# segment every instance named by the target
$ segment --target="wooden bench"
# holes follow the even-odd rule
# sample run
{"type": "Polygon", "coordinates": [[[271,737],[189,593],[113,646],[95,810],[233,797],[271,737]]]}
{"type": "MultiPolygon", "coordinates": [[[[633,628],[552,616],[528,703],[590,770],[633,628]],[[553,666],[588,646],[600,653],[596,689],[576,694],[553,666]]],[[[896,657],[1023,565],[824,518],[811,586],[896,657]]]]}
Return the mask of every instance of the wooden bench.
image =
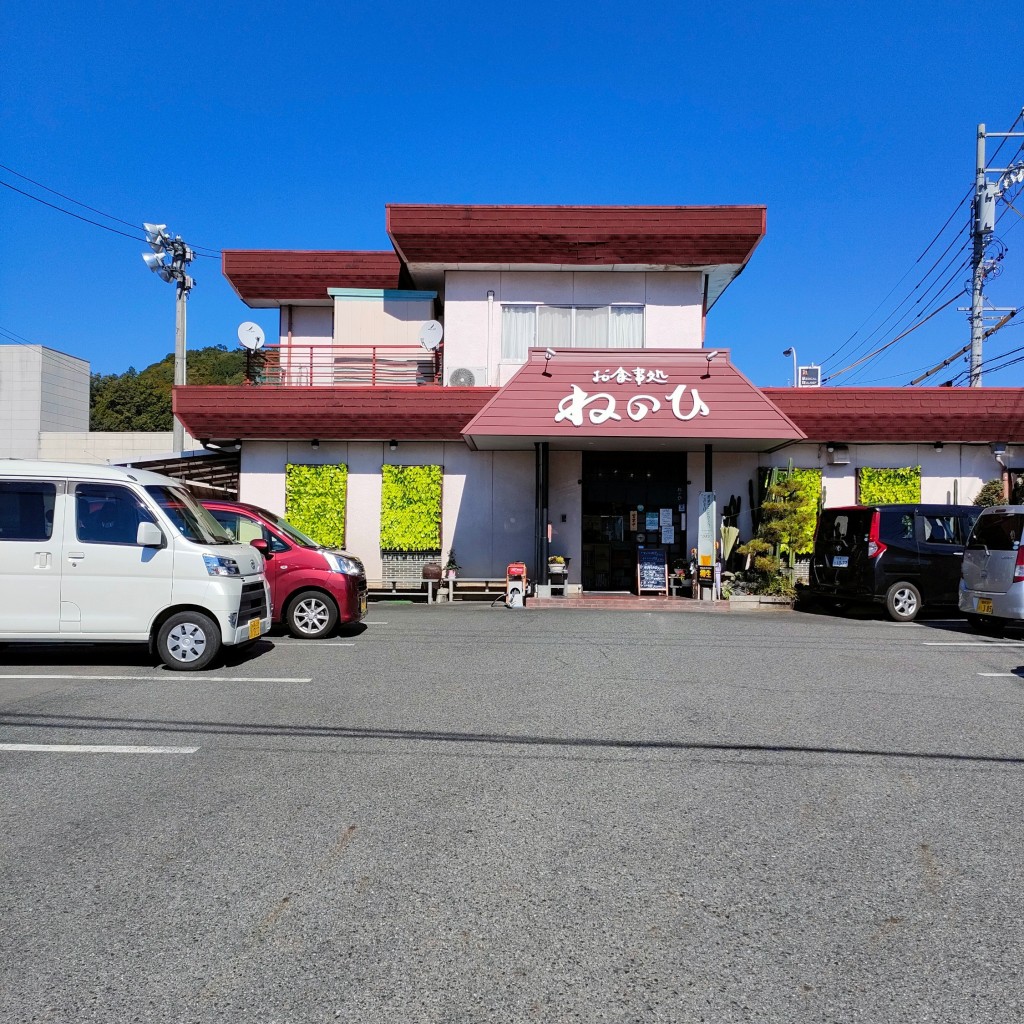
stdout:
{"type": "Polygon", "coordinates": [[[387,579],[389,580],[367,580],[368,598],[404,597],[425,599],[427,603],[432,603],[439,599],[438,589],[445,585],[444,581],[436,580],[424,580],[418,585],[411,581],[407,580],[387,579]]]}
{"type": "Polygon", "coordinates": [[[458,577],[454,580],[439,580],[440,588],[436,596],[436,601],[469,600],[477,598],[488,598],[493,599],[506,594],[506,577],[502,575],[489,577],[458,577]]]}

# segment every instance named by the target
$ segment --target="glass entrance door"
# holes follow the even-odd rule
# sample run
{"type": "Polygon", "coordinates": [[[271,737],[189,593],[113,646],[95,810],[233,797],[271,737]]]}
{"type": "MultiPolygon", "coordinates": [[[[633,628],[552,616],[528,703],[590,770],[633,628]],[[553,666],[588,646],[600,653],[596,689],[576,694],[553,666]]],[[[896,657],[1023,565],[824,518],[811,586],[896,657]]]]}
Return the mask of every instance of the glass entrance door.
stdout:
{"type": "Polygon", "coordinates": [[[686,498],[686,454],[682,452],[663,453],[645,452],[583,452],[582,516],[582,555],[581,578],[583,590],[636,592],[637,553],[640,546],[663,548],[669,567],[686,558],[687,544],[684,507],[686,498]]]}

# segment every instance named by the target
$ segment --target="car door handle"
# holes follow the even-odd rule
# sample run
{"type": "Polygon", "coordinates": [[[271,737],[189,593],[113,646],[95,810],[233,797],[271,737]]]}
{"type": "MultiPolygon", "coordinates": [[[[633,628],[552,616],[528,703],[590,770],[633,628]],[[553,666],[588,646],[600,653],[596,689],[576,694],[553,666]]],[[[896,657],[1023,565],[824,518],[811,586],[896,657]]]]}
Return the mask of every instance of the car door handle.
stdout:
{"type": "Polygon", "coordinates": [[[85,551],[81,552],[68,552],[68,559],[71,560],[83,559],[85,556],[85,551]]]}
{"type": "Polygon", "coordinates": [[[959,551],[954,551],[953,554],[955,555],[962,556],[965,552],[961,550],[959,551]]]}

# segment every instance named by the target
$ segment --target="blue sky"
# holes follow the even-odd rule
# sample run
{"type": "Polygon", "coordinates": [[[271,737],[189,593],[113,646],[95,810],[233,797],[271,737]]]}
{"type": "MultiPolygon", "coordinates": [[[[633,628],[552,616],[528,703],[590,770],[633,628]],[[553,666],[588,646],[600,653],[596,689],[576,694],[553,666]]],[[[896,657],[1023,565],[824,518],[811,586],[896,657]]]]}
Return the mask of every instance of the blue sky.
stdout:
{"type": "MultiPolygon", "coordinates": [[[[739,368],[760,385],[787,385],[793,366],[782,350],[795,345],[801,363],[822,362],[826,377],[912,327],[966,284],[963,200],[973,182],[976,125],[1006,132],[1024,105],[1019,39],[990,6],[945,3],[657,4],[411,4],[126,3],[18,5],[9,12],[0,82],[1,182],[138,238],[140,231],[74,205],[16,176],[13,171],[130,224],[162,222],[196,248],[386,249],[385,202],[595,204],[762,204],[768,207],[768,232],[749,265],[708,315],[708,345],[730,349],[739,368]]],[[[0,193],[0,340],[41,343],[87,359],[103,374],[144,367],[173,350],[174,290],[144,268],[144,243],[89,225],[2,186],[0,193]]],[[[965,294],[881,356],[833,380],[837,384],[903,384],[969,342],[965,294]]],[[[221,276],[217,258],[198,258],[189,310],[189,347],[236,343],[237,324],[252,318],[275,335],[276,313],[245,308],[221,276]]],[[[987,293],[994,307],[1024,303],[1024,196],[1000,210],[997,231],[1008,251],[987,293]]],[[[985,343],[985,360],[991,368],[1024,354],[1024,314],[985,343]]],[[[1024,362],[985,375],[986,385],[1021,386],[1024,362]]],[[[962,358],[931,380],[938,383],[967,369],[962,358]]],[[[1000,152],[1011,157],[1024,140],[1013,139],[1000,152]]]]}

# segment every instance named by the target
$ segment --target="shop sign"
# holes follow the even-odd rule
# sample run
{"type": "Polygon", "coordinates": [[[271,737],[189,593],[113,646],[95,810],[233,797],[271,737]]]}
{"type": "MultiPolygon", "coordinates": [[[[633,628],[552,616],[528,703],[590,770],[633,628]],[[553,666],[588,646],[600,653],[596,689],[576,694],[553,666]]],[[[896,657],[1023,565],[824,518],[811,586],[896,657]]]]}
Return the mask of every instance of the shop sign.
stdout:
{"type": "MultiPolygon", "coordinates": [[[[577,427],[583,425],[585,412],[591,423],[597,425],[611,420],[622,421],[620,406],[631,421],[640,422],[650,415],[671,415],[678,420],[686,422],[698,416],[708,416],[711,412],[695,388],[682,383],[668,393],[638,393],[625,398],[606,391],[591,393],[572,383],[572,391],[560,401],[554,419],[556,423],[566,421],[577,427]]],[[[662,370],[637,367],[629,371],[620,366],[616,369],[595,370],[592,379],[593,384],[611,383],[619,387],[648,388],[652,391],[668,386],[668,374],[662,370]]]]}

